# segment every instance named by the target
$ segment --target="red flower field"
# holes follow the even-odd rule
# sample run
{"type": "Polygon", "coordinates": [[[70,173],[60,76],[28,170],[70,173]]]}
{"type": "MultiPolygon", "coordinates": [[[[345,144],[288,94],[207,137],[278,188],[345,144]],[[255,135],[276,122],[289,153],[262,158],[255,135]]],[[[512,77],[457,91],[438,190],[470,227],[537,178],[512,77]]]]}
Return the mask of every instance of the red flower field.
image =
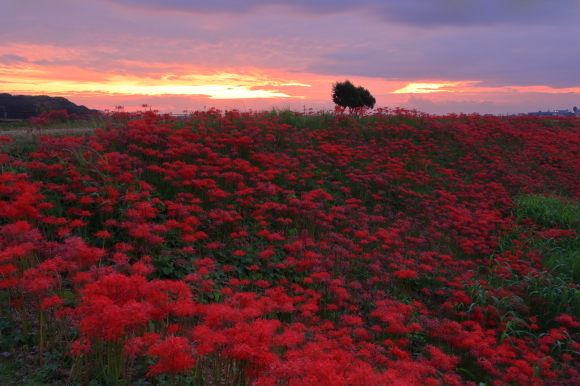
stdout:
{"type": "Polygon", "coordinates": [[[35,346],[39,369],[52,365],[44,379],[55,384],[110,385],[152,384],[293,386],[432,385],[580,385],[580,122],[577,118],[501,117],[470,115],[429,116],[406,110],[381,110],[374,116],[350,116],[339,112],[305,115],[287,111],[263,113],[223,112],[213,109],[179,120],[150,112],[135,114],[114,113],[93,137],[44,138],[32,154],[0,154],[0,313],[1,351],[12,352],[35,346]]]}

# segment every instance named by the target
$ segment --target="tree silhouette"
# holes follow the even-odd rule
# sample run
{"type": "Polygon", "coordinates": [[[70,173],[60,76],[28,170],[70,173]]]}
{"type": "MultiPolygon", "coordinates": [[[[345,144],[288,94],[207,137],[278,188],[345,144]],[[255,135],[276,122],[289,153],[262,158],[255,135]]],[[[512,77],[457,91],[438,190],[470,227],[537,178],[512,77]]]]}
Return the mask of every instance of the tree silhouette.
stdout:
{"type": "Polygon", "coordinates": [[[356,87],[349,81],[347,80],[343,82],[337,82],[333,84],[332,95],[333,103],[344,108],[348,108],[351,114],[355,109],[363,107],[374,108],[376,101],[369,91],[361,86],[356,87]]]}
{"type": "Polygon", "coordinates": [[[376,100],[371,94],[368,90],[360,86],[357,89],[361,97],[363,105],[363,107],[368,107],[371,109],[373,109],[376,102],[376,100]]]}

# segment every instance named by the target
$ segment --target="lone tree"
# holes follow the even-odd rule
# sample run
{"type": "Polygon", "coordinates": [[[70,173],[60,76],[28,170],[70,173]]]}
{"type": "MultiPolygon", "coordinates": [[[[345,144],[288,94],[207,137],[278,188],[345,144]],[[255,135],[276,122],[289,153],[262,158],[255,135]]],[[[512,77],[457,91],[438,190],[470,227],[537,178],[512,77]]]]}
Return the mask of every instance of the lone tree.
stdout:
{"type": "Polygon", "coordinates": [[[347,80],[343,82],[338,82],[333,84],[332,95],[333,102],[337,105],[348,109],[351,114],[355,108],[365,107],[374,108],[376,100],[369,91],[361,86],[356,87],[349,81],[347,80]]]}

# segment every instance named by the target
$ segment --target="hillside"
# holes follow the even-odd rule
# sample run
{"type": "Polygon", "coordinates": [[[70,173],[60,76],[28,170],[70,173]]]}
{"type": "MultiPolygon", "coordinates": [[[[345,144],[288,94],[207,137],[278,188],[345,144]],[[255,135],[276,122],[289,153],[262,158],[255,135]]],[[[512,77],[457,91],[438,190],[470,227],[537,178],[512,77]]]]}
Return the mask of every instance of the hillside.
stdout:
{"type": "Polygon", "coordinates": [[[33,96],[31,95],[13,95],[6,93],[0,93],[0,119],[25,119],[37,116],[44,112],[55,110],[61,110],[66,109],[69,114],[85,115],[98,112],[81,105],[77,105],[63,97],[52,97],[44,95],[33,96]]]}

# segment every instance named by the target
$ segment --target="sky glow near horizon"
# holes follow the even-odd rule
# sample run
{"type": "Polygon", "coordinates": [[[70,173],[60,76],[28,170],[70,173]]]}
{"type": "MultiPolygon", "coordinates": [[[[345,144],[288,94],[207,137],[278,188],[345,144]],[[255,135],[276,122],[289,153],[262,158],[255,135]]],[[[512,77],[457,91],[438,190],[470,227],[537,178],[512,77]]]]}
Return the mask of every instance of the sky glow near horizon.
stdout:
{"type": "Polygon", "coordinates": [[[332,109],[331,83],[347,79],[368,89],[377,100],[377,107],[402,107],[436,114],[457,113],[512,113],[556,109],[569,109],[580,104],[580,2],[575,0],[489,0],[482,2],[451,0],[362,0],[356,3],[343,0],[244,0],[218,0],[211,2],[176,0],[86,0],[80,3],[69,0],[0,0],[4,13],[11,16],[0,25],[0,93],[64,96],[76,103],[103,110],[122,105],[128,110],[138,110],[146,103],[161,112],[179,112],[213,107],[261,110],[274,108],[309,109],[332,109]]]}

